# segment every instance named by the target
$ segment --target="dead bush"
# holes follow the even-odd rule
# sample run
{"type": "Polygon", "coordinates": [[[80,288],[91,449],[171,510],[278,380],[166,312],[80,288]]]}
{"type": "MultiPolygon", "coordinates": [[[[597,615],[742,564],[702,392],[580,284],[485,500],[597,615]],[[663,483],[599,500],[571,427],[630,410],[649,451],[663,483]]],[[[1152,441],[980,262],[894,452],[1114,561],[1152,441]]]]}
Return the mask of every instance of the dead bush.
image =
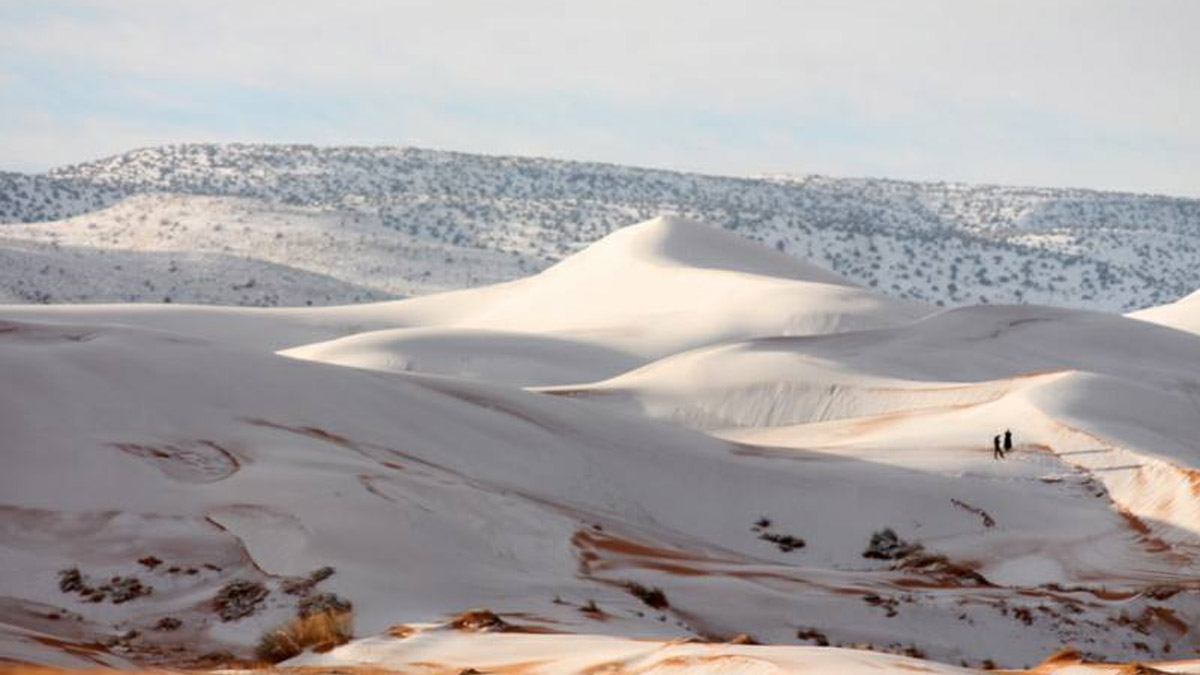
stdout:
{"type": "Polygon", "coordinates": [[[927,551],[918,545],[915,550],[893,566],[892,569],[915,571],[938,576],[949,582],[967,586],[988,586],[992,585],[984,576],[964,565],[953,562],[944,555],[927,551]]]}
{"type": "Polygon", "coordinates": [[[477,609],[464,612],[453,618],[450,623],[451,628],[463,631],[478,632],[506,632],[511,626],[495,613],[487,609],[477,609]]]}
{"type": "Polygon", "coordinates": [[[351,612],[325,611],[304,616],[297,616],[286,623],[266,632],[261,636],[255,651],[257,657],[262,661],[274,664],[296,656],[308,649],[317,652],[325,652],[349,641],[353,634],[353,616],[351,612]]]}

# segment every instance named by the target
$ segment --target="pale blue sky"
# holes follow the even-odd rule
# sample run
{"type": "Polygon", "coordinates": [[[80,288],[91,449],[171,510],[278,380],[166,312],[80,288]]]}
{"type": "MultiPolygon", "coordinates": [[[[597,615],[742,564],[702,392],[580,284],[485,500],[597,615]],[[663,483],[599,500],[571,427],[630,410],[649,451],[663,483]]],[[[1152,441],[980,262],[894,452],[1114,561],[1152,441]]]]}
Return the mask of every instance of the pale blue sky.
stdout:
{"type": "Polygon", "coordinates": [[[1200,3],[1189,0],[836,0],[485,1],[423,0],[313,2],[300,0],[0,0],[0,169],[38,170],[154,144],[196,141],[240,141],[410,145],[477,152],[549,156],[742,175],[780,172],[1103,188],[1200,196],[1200,3]]]}

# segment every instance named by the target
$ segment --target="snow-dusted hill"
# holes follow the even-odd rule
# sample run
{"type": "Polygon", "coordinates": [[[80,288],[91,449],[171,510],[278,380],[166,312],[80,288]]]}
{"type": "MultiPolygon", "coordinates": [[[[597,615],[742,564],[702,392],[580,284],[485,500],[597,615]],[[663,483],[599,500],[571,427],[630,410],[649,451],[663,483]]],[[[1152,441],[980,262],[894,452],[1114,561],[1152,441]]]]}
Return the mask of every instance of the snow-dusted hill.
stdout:
{"type": "Polygon", "coordinates": [[[82,181],[39,175],[28,175],[10,172],[0,172],[0,222],[24,222],[51,221],[104,208],[118,201],[127,194],[125,191],[100,185],[91,181],[82,181]]]}
{"type": "MultiPolygon", "coordinates": [[[[186,145],[144,149],[35,176],[0,175],[0,223],[68,219],[10,231],[10,236],[82,247],[222,253],[293,266],[383,293],[416,294],[518,278],[550,265],[624,225],[666,213],[711,222],[896,297],[949,306],[1016,302],[1126,311],[1172,301],[1200,287],[1200,201],[1157,196],[1070,190],[808,177],[730,178],[567,161],[482,156],[404,148],[318,148],[310,146],[186,145]],[[106,210],[119,196],[143,196],[106,210]]],[[[132,294],[97,277],[89,289],[88,301],[122,301],[132,294]]],[[[61,289],[26,280],[35,287],[20,297],[62,299],[61,289]]],[[[159,302],[160,293],[135,294],[136,301],[159,302]]],[[[231,292],[224,302],[241,304],[243,296],[231,292]]],[[[330,305],[318,292],[305,299],[330,305]]],[[[0,288],[15,282],[0,274],[0,288]]],[[[201,301],[185,294],[175,301],[201,301]]]]}
{"type": "Polygon", "coordinates": [[[110,207],[57,222],[0,226],[0,241],[14,247],[37,248],[58,267],[84,267],[72,280],[0,273],[0,288],[31,302],[162,302],[168,297],[175,302],[261,306],[332,305],[375,300],[422,291],[453,289],[503,277],[495,270],[508,268],[511,256],[449,244],[415,241],[380,226],[377,217],[315,208],[272,204],[245,198],[152,194],[132,196],[110,207]],[[208,256],[237,262],[237,271],[218,264],[197,266],[198,276],[211,279],[182,279],[175,269],[164,270],[149,259],[177,260],[182,256],[208,256]],[[295,278],[326,277],[324,284],[299,286],[295,278]],[[117,257],[127,258],[109,274],[104,267],[117,257]],[[172,295],[156,293],[163,285],[174,286],[172,295]],[[270,292],[267,287],[292,287],[287,293],[270,292]],[[132,285],[120,283],[121,274],[135,281],[132,285]],[[224,288],[215,285],[230,279],[224,288]],[[59,253],[69,247],[71,255],[59,253]]]}
{"type": "Polygon", "coordinates": [[[63,246],[54,241],[46,243],[0,237],[0,302],[42,304],[105,302],[180,302],[257,306],[342,304],[388,299],[391,294],[294,267],[224,253],[127,249],[107,249],[84,246],[63,246]],[[96,279],[103,279],[98,289],[96,279]]]}
{"type": "MultiPolygon", "coordinates": [[[[608,672],[963,672],[956,665],[1028,667],[1067,644],[1108,660],[1182,658],[1200,650],[1200,458],[1194,438],[1200,375],[1200,335],[1120,315],[1032,306],[984,306],[947,310],[883,296],[827,271],[684,218],[657,218],[613,233],[573,257],[526,279],[406,300],[322,308],[271,309],[175,305],[0,305],[0,452],[0,658],[39,663],[187,663],[210,651],[244,656],[259,635],[312,603],[352,605],[359,642],[295,662],[341,668],[367,663],[397,671],[608,672]],[[482,635],[450,617],[486,606],[510,626],[486,619],[482,635]],[[772,647],[669,644],[680,637],[718,643],[743,633],[772,647]],[[1013,429],[1017,448],[1004,462],[992,459],[991,437],[1013,429]],[[944,666],[849,648],[931,658],[944,666]]],[[[1177,324],[1191,311],[1186,301],[1160,312],[1177,324]]],[[[1087,672],[1063,661],[1040,672],[1087,672]]]]}

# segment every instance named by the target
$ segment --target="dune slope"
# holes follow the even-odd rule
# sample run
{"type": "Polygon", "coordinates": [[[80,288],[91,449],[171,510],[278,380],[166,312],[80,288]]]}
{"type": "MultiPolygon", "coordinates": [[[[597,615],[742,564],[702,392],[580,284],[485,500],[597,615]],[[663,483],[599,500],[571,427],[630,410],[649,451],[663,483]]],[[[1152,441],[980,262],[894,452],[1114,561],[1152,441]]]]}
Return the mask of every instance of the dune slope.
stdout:
{"type": "Polygon", "coordinates": [[[971,666],[1030,667],[1066,643],[1111,660],[1163,658],[1200,649],[1200,464],[1192,438],[1200,391],[1200,336],[1133,318],[1043,307],[986,306],[941,312],[888,300],[825,273],[696,223],[667,218],[637,225],[532,278],[495,286],[374,305],[306,309],[98,306],[0,307],[0,444],[7,467],[0,475],[0,657],[58,665],[198,662],[209,651],[245,657],[258,636],[310,603],[352,603],[358,642],[310,662],[327,665],[372,661],[397,669],[425,654],[449,668],[477,666],[449,654],[511,653],[483,665],[506,667],[540,650],[564,672],[601,665],[606,654],[633,671],[692,666],[707,653],[732,672],[789,672],[805,667],[906,669],[900,657],[805,649],[804,645],[857,646],[971,666]],[[511,625],[560,638],[506,640],[436,628],[463,610],[486,606],[511,625]],[[783,648],[667,646],[638,639],[724,641],[742,633],[783,648]],[[1005,461],[992,460],[991,435],[1013,429],[1017,448],[1005,461]],[[419,636],[370,638],[398,624],[414,624],[419,636]]]}

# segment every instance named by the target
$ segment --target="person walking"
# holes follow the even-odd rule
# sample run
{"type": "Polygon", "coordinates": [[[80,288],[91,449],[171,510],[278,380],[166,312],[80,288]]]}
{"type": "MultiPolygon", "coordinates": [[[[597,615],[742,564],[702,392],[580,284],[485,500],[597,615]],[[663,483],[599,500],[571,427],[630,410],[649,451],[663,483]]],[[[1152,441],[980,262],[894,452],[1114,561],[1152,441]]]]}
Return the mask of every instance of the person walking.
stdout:
{"type": "Polygon", "coordinates": [[[1001,437],[998,433],[994,438],[994,445],[993,460],[999,460],[1004,459],[1004,453],[1001,448],[1001,437]]]}
{"type": "Polygon", "coordinates": [[[1012,438],[1012,434],[1011,430],[1006,429],[1004,434],[1003,445],[1004,453],[1006,454],[1012,451],[1013,447],[1012,438]]]}

